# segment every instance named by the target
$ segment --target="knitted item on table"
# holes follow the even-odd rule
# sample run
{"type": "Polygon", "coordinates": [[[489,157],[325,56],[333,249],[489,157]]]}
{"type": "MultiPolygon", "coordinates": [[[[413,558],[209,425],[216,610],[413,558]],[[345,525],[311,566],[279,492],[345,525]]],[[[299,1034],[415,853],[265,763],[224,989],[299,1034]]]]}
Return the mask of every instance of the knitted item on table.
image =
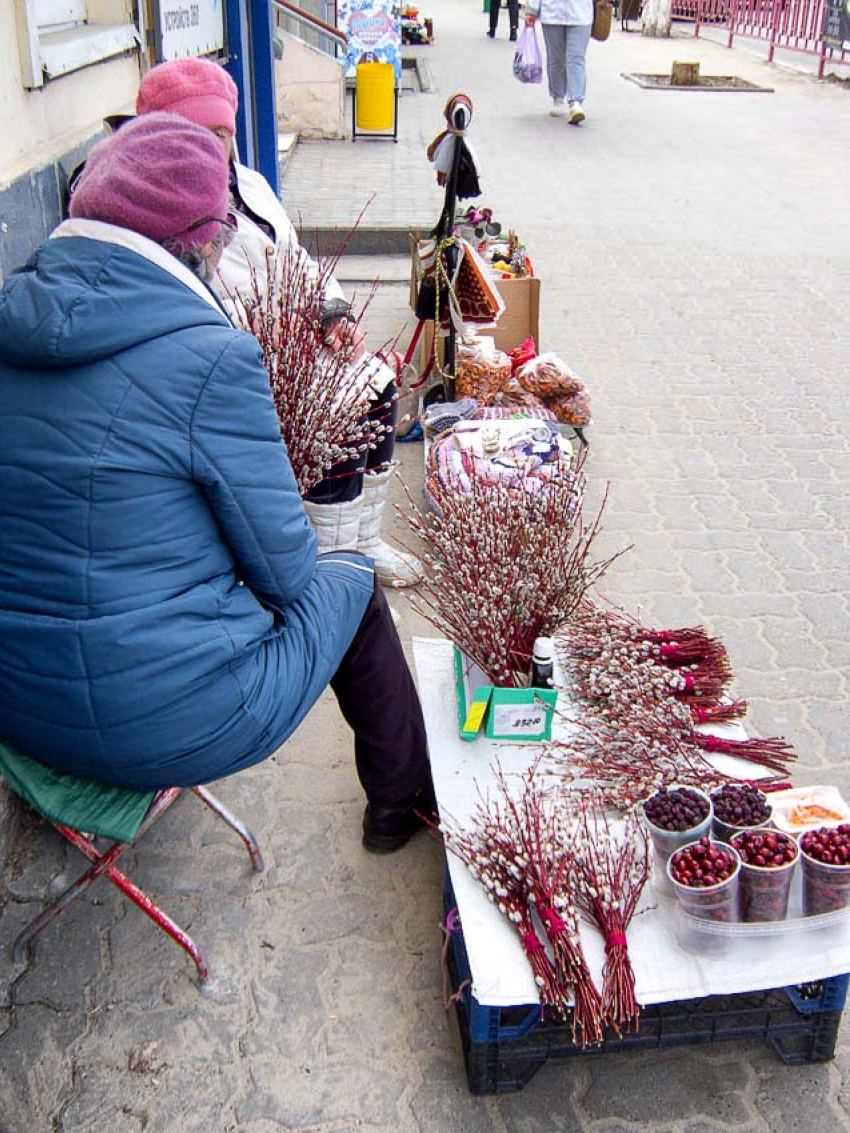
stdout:
{"type": "Polygon", "coordinates": [[[472,398],[463,398],[455,402],[438,402],[426,408],[424,418],[424,428],[427,436],[436,436],[446,431],[462,420],[471,418],[478,407],[477,401],[472,398]]]}
{"type": "Polygon", "coordinates": [[[496,424],[488,428],[484,422],[476,430],[477,421],[469,421],[435,438],[428,453],[424,494],[430,505],[434,508],[434,487],[436,482],[453,490],[470,491],[472,476],[481,485],[506,484],[520,486],[529,493],[545,492],[548,482],[568,473],[572,458],[563,443],[555,422],[536,418],[518,419],[500,428],[496,424]]]}
{"type": "Polygon", "coordinates": [[[503,420],[527,418],[532,418],[555,422],[557,418],[554,413],[539,402],[533,409],[522,406],[508,404],[484,406],[479,406],[472,415],[473,420],[503,420]]]}

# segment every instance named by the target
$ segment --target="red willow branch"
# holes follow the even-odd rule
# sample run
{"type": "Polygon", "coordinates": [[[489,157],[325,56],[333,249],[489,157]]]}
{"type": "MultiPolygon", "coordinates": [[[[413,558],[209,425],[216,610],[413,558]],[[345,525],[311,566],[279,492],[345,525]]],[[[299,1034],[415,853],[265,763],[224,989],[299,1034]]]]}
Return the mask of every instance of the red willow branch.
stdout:
{"type": "Polygon", "coordinates": [[[433,482],[431,492],[434,512],[425,516],[408,493],[409,513],[402,516],[424,545],[425,580],[410,599],[416,611],[450,639],[500,687],[525,684],[534,639],[569,618],[583,598],[622,551],[600,561],[591,561],[590,550],[599,533],[604,501],[592,524],[586,526],[581,515],[585,484],[580,468],[553,479],[539,492],[528,490],[521,472],[514,483],[485,483],[472,468],[468,491],[452,478],[433,482]]]}
{"type": "Polygon", "coordinates": [[[636,1000],[634,975],[628,951],[627,931],[650,873],[649,842],[646,830],[634,810],[626,815],[621,832],[615,836],[608,821],[601,799],[592,792],[582,796],[575,838],[574,867],[567,877],[574,903],[599,931],[605,943],[601,1012],[605,1020],[619,1034],[639,1026],[640,1006],[636,1000]]]}
{"type": "MultiPolygon", "coordinates": [[[[322,322],[325,298],[340,256],[354,232],[353,228],[335,254],[312,262],[297,241],[267,256],[263,270],[252,270],[248,294],[230,294],[239,321],[255,335],[261,348],[281,428],[299,489],[303,497],[334,467],[375,446],[389,426],[368,421],[372,390],[370,378],[379,361],[368,355],[354,362],[352,333],[336,348],[328,348],[327,331],[322,322]]],[[[375,288],[348,328],[353,333],[359,332],[363,316],[375,288]]]]}

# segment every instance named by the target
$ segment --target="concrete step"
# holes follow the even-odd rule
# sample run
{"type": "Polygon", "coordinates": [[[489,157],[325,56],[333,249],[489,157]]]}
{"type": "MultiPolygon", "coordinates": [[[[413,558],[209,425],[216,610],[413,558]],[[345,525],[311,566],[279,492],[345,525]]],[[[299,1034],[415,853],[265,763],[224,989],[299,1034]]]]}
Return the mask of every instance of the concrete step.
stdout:
{"type": "MultiPolygon", "coordinates": [[[[353,256],[409,256],[411,232],[428,233],[437,219],[433,217],[423,218],[420,223],[404,227],[388,226],[361,226],[350,235],[346,254],[353,256]]],[[[340,246],[349,236],[349,230],[336,226],[313,228],[306,225],[301,235],[302,244],[314,255],[318,248],[326,252],[340,246]]]]}
{"type": "Polygon", "coordinates": [[[378,280],[383,284],[402,284],[407,287],[410,279],[411,263],[410,256],[390,255],[373,256],[357,255],[344,255],[339,261],[335,275],[342,283],[363,283],[378,280]]]}

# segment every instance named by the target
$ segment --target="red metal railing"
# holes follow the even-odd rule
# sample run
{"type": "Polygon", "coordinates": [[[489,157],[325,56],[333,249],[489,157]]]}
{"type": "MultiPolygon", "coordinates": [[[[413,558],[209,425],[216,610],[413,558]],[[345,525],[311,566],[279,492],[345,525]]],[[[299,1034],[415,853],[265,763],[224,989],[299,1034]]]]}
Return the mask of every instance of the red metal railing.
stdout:
{"type": "Polygon", "coordinates": [[[823,77],[825,63],[850,64],[850,53],[824,45],[823,37],[824,11],[827,0],[672,0],[672,15],[674,19],[694,22],[694,35],[698,37],[702,24],[728,28],[727,46],[732,47],[735,36],[760,40],[769,43],[768,59],[773,60],[777,48],[803,52],[819,56],[818,77],[823,77]]]}

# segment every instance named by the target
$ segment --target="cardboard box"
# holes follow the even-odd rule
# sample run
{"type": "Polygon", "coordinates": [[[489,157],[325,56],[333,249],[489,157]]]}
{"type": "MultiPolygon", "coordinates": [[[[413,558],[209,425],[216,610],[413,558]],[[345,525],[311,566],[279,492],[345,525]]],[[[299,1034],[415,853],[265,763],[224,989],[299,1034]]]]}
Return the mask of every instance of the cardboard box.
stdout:
{"type": "Polygon", "coordinates": [[[533,688],[504,688],[490,685],[485,674],[455,646],[454,651],[454,667],[457,693],[459,726],[461,738],[468,741],[476,739],[483,725],[484,733],[488,738],[516,742],[537,742],[551,738],[553,712],[557,699],[557,690],[533,688]]]}
{"type": "MultiPolygon", "coordinates": [[[[481,330],[480,334],[493,336],[497,349],[510,350],[520,345],[529,335],[533,337],[539,352],[541,346],[539,336],[539,314],[541,281],[537,278],[496,279],[495,284],[505,303],[505,308],[495,328],[481,330]]],[[[431,356],[433,348],[434,322],[430,321],[425,325],[420,341],[420,355],[419,364],[421,373],[431,356]]],[[[410,307],[415,310],[419,284],[420,270],[416,244],[414,240],[412,251],[412,263],[410,289],[410,307]]],[[[442,360],[442,341],[437,346],[442,360]]]]}

